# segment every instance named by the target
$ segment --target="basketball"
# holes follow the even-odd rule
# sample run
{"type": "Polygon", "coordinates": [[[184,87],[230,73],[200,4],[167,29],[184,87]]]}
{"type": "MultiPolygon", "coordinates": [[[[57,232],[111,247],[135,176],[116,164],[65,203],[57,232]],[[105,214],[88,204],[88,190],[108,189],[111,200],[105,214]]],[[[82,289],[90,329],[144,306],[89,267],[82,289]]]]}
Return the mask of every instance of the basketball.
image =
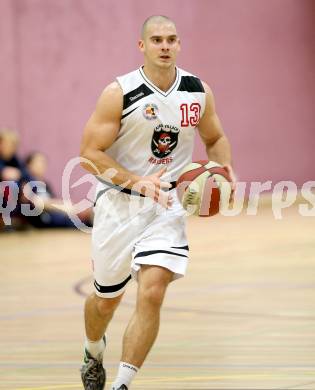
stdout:
{"type": "Polygon", "coordinates": [[[190,214],[198,216],[207,217],[212,216],[218,213],[223,202],[229,202],[232,189],[231,186],[231,179],[226,169],[221,165],[215,162],[203,160],[204,161],[199,161],[193,162],[186,166],[181,173],[177,181],[177,190],[178,196],[185,210],[190,214]]]}

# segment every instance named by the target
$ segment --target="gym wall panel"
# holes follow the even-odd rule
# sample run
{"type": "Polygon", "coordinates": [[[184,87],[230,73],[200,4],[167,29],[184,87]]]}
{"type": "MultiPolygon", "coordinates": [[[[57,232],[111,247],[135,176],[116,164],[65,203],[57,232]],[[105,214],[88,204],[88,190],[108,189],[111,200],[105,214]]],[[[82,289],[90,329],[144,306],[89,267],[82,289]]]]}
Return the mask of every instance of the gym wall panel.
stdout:
{"type": "MultiPolygon", "coordinates": [[[[235,168],[240,180],[293,180],[300,185],[307,180],[314,179],[314,155],[315,139],[313,118],[315,94],[315,41],[314,32],[315,4],[313,0],[269,0],[265,2],[258,0],[161,0],[155,3],[138,0],[0,0],[1,18],[0,31],[1,61],[0,124],[17,128],[21,135],[21,155],[33,150],[41,150],[49,156],[49,177],[54,187],[60,192],[62,172],[67,161],[78,154],[82,130],[103,88],[117,76],[137,67],[143,62],[137,46],[141,24],[148,15],[164,13],[175,20],[183,45],[177,65],[196,74],[209,83],[215,93],[217,110],[233,148],[235,168]]],[[[202,146],[197,139],[194,158],[205,157],[202,146]]]]}

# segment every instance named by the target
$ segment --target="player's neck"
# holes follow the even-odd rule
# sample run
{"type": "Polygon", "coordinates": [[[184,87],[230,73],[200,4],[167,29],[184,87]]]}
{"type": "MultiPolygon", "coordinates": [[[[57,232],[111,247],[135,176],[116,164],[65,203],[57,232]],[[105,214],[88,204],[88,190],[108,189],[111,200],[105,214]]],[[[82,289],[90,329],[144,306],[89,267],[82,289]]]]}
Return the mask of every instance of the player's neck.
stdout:
{"type": "Polygon", "coordinates": [[[176,77],[176,67],[175,65],[170,68],[166,69],[156,68],[158,67],[153,67],[147,64],[144,64],[143,70],[147,78],[156,86],[161,90],[165,92],[169,90],[175,81],[176,77]]]}

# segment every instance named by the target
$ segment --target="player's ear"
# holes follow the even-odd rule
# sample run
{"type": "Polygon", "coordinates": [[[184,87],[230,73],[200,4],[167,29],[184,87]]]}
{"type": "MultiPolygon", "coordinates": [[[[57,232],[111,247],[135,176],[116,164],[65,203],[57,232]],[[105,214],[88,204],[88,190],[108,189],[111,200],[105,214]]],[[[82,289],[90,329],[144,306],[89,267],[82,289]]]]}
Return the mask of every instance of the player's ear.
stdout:
{"type": "Polygon", "coordinates": [[[178,51],[181,51],[181,41],[178,37],[178,51]]]}
{"type": "Polygon", "coordinates": [[[139,49],[143,54],[144,50],[144,42],[142,39],[138,41],[138,45],[139,49]]]}

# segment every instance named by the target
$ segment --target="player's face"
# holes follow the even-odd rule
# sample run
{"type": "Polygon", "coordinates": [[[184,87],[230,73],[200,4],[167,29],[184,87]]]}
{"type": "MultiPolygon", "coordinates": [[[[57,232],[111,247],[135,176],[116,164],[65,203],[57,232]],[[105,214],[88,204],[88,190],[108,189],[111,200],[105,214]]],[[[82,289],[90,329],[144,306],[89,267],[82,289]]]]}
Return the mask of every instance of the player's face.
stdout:
{"type": "Polygon", "coordinates": [[[180,51],[180,41],[177,35],[175,26],[171,23],[158,23],[156,24],[152,23],[147,26],[145,35],[143,40],[139,41],[139,48],[144,54],[146,61],[153,65],[163,68],[167,68],[172,66],[175,64],[178,52],[180,51]]]}

